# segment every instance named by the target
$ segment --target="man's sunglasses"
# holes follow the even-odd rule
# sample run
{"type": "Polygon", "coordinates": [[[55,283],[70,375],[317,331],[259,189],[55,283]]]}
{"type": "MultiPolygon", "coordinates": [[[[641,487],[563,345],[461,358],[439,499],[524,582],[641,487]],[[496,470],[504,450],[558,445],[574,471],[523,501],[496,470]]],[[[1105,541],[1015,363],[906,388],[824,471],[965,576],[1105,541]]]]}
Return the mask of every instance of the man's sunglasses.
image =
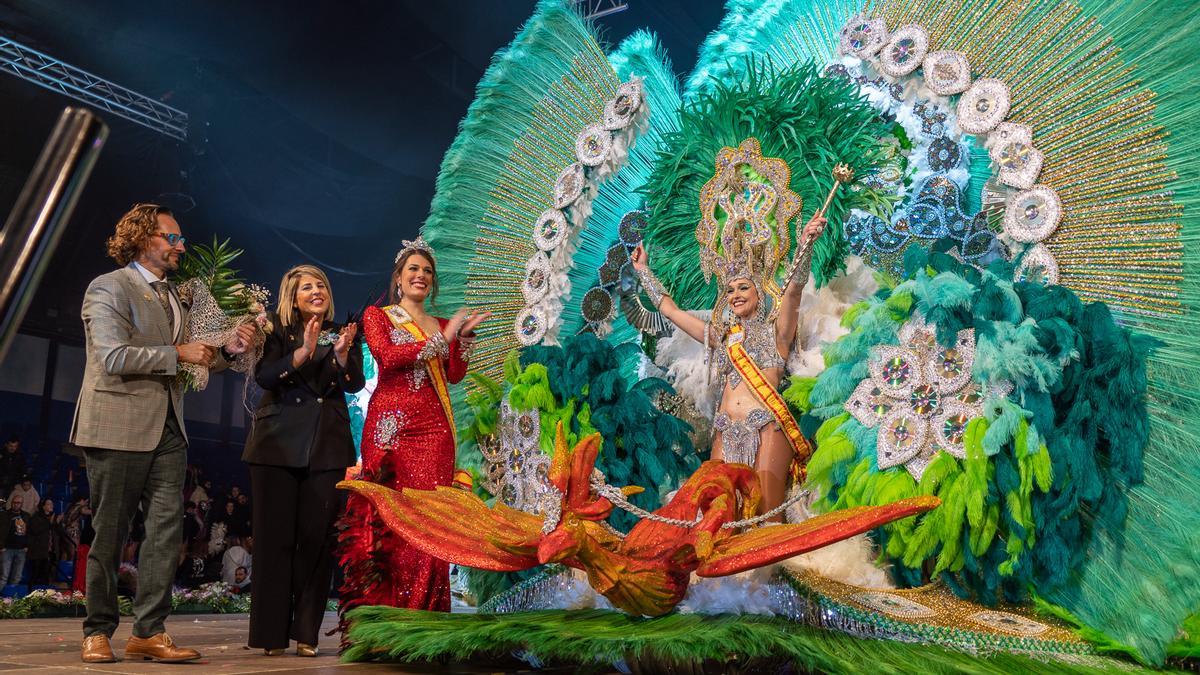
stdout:
{"type": "Polygon", "coordinates": [[[172,233],[167,233],[159,232],[157,234],[165,239],[170,246],[182,245],[186,243],[186,238],[178,234],[172,233]]]}

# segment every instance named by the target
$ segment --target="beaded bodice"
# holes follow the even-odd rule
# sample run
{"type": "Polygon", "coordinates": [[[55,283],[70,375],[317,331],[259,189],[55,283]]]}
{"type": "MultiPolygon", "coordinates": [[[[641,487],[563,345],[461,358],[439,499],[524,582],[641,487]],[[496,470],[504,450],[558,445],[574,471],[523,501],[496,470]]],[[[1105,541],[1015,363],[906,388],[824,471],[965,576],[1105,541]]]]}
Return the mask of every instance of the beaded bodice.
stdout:
{"type": "MultiPolygon", "coordinates": [[[[731,333],[725,336],[726,341],[740,339],[748,355],[761,370],[784,367],[785,361],[778,351],[775,328],[773,324],[761,318],[742,320],[740,338],[731,333]]],[[[736,389],[742,382],[742,378],[730,359],[725,348],[716,349],[715,364],[722,383],[728,384],[731,389],[736,389]]]]}

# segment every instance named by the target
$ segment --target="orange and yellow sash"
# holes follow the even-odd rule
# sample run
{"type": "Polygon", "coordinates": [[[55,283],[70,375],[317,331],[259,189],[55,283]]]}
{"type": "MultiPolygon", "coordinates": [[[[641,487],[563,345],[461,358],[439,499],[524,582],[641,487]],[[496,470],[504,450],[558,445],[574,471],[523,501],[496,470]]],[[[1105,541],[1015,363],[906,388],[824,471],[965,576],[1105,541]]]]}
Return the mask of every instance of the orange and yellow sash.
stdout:
{"type": "MultiPolygon", "coordinates": [[[[797,461],[803,466],[813,452],[812,446],[804,436],[782,397],[777,390],[767,379],[762,371],[748,354],[741,340],[730,339],[726,348],[730,359],[758,401],[773,415],[795,453],[797,461]]],[[[735,325],[730,330],[731,336],[735,337],[742,332],[742,327],[735,325]]]]}
{"type": "MultiPolygon", "coordinates": [[[[424,361],[427,372],[440,401],[454,441],[454,447],[457,448],[456,428],[448,386],[448,379],[441,359],[435,358],[424,361]]],[[[418,341],[426,341],[430,338],[417,323],[413,321],[406,311],[396,305],[392,305],[383,310],[397,329],[405,330],[418,341]]]]}

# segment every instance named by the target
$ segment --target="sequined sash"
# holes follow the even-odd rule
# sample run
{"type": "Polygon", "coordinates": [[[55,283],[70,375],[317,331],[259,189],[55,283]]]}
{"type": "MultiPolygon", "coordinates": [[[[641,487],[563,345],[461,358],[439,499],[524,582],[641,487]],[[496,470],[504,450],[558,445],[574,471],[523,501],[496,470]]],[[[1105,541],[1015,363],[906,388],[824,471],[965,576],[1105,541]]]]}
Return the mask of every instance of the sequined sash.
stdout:
{"type": "MultiPolygon", "coordinates": [[[[782,397],[776,389],[767,379],[762,371],[749,355],[741,340],[729,340],[726,349],[731,362],[738,371],[755,397],[773,416],[796,454],[796,459],[802,464],[806,463],[813,450],[811,444],[804,436],[782,397]]],[[[736,325],[730,331],[732,337],[742,332],[741,327],[736,325]]]]}
{"type": "MultiPolygon", "coordinates": [[[[441,358],[431,358],[424,362],[428,374],[440,401],[449,426],[455,447],[457,447],[456,427],[448,387],[448,381],[441,358]]],[[[430,338],[417,323],[399,306],[394,305],[385,308],[385,313],[396,328],[405,330],[417,340],[423,342],[430,338]]]]}

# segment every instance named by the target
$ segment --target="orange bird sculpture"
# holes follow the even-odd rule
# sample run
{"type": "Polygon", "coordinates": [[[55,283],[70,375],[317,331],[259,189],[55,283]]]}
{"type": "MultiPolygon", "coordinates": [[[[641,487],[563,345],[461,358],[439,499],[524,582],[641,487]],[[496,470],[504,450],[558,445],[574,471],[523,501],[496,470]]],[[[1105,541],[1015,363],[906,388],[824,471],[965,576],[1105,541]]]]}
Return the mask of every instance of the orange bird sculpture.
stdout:
{"type": "MultiPolygon", "coordinates": [[[[725,576],[771,564],[830,544],[896,520],[931,510],[941,503],[936,497],[916,497],[881,506],[861,506],[817,516],[801,523],[759,527],[743,532],[721,526],[756,512],[761,496],[757,477],[750,466],[707,460],[682,486],[668,504],[653,513],[688,525],[642,519],[624,537],[602,524],[615,507],[609,499],[595,493],[591,479],[602,439],[593,433],[570,449],[560,422],[548,479],[561,496],[558,519],[516,510],[499,503],[491,508],[471,492],[441,485],[434,490],[394,489],[366,481],[342,481],[339,486],[359,493],[373,502],[384,524],[423,552],[451,563],[494,571],[517,571],[548,563],[560,563],[585,571],[591,586],[617,607],[635,615],[657,616],[670,612],[685,596],[692,572],[705,577],[725,576]]],[[[621,488],[625,496],[642,491],[639,487],[621,488]]]]}

